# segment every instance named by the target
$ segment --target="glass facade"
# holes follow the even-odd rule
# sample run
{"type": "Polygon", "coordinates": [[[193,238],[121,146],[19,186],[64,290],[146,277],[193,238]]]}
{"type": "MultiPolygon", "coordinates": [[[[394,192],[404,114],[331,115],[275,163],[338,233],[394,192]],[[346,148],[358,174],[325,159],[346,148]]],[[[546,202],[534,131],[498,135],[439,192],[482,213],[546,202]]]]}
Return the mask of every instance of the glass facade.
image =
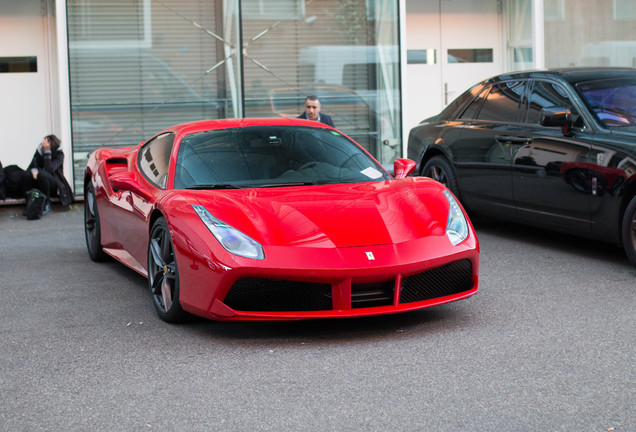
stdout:
{"type": "Polygon", "coordinates": [[[550,68],[577,66],[609,66],[636,67],[636,2],[632,0],[544,0],[545,58],[546,66],[550,68]]]}
{"type": "Polygon", "coordinates": [[[388,0],[143,0],[68,0],[67,5],[75,191],[81,193],[86,156],[98,147],[120,147],[134,145],[173,124],[207,118],[262,117],[295,117],[302,113],[305,96],[316,95],[321,98],[323,112],[332,116],[336,127],[360,143],[382,162],[387,163],[400,156],[401,130],[397,2],[388,0]]]}
{"type": "Polygon", "coordinates": [[[537,68],[537,64],[544,64],[546,68],[555,68],[585,66],[622,67],[636,67],[636,2],[632,0],[504,0],[503,5],[506,54],[506,70],[513,71],[537,68]],[[538,53],[539,57],[543,54],[545,58],[537,58],[537,47],[533,44],[542,39],[544,43],[538,53]],[[538,39],[535,33],[540,27],[543,32],[538,39]],[[537,20],[542,21],[540,26],[535,25],[537,20]],[[543,16],[536,16],[542,12],[543,16]]]}
{"type": "Polygon", "coordinates": [[[531,69],[535,67],[534,58],[533,33],[533,0],[504,0],[504,12],[505,45],[506,67],[508,71],[517,71],[531,69]]]}

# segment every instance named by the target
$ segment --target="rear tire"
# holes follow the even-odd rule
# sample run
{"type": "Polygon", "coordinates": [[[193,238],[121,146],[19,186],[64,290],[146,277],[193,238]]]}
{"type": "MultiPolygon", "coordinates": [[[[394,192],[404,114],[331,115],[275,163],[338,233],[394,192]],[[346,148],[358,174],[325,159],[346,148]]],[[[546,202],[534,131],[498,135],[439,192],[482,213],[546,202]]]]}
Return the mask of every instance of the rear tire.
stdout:
{"type": "Polygon", "coordinates": [[[424,166],[422,170],[422,175],[433,179],[441,183],[445,186],[460,200],[458,184],[454,169],[446,158],[438,155],[431,158],[424,166]]]}
{"type": "Polygon", "coordinates": [[[101,243],[101,230],[99,213],[94,188],[91,181],[89,180],[85,188],[84,199],[84,222],[86,243],[89,256],[92,261],[98,262],[105,261],[109,256],[103,251],[101,243]]]}
{"type": "Polygon", "coordinates": [[[622,243],[627,257],[632,265],[636,266],[636,196],[631,199],[631,200],[624,213],[622,222],[621,237],[622,243]]]}

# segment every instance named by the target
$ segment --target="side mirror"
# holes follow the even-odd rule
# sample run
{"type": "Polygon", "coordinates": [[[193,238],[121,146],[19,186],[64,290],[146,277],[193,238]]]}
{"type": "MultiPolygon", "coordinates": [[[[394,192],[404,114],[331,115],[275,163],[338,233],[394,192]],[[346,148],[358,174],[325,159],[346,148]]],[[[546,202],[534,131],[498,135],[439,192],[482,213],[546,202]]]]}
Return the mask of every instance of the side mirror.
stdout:
{"type": "Polygon", "coordinates": [[[573,123],[571,110],[567,107],[557,106],[544,108],[540,111],[540,124],[543,126],[560,126],[564,136],[570,136],[572,132],[571,132],[573,123]]]}
{"type": "Polygon", "coordinates": [[[151,197],[149,193],[144,189],[138,181],[134,173],[125,171],[127,172],[121,172],[115,173],[109,176],[109,182],[114,191],[129,191],[134,193],[140,196],[146,200],[149,200],[151,197]]]}
{"type": "Polygon", "coordinates": [[[394,162],[394,175],[396,179],[402,179],[406,177],[414,171],[417,165],[415,161],[408,159],[397,158],[394,162]]]}

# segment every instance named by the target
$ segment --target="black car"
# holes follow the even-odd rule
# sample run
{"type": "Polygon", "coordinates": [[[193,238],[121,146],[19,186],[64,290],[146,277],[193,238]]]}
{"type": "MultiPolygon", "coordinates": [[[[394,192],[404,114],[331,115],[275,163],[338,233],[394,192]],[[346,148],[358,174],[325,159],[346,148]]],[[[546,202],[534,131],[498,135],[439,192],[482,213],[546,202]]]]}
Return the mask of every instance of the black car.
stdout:
{"type": "Polygon", "coordinates": [[[424,121],[410,131],[408,142],[408,157],[418,162],[418,174],[436,179],[449,187],[471,213],[487,215],[622,244],[630,261],[636,266],[636,68],[570,68],[564,69],[503,74],[479,83],[461,95],[438,115],[424,121]]]}

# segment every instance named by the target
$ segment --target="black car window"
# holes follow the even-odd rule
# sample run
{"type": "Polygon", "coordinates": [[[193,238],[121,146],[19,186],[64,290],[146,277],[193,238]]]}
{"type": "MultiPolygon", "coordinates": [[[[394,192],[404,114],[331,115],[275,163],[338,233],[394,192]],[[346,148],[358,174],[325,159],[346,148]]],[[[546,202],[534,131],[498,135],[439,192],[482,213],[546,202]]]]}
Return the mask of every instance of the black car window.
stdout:
{"type": "Polygon", "coordinates": [[[140,149],[138,162],[140,171],[151,183],[160,188],[165,189],[169,169],[170,157],[174,141],[174,133],[164,133],[150,140],[140,149]]]}
{"type": "Polygon", "coordinates": [[[611,128],[636,129],[636,78],[632,77],[623,78],[601,79],[593,81],[580,83],[577,87],[584,97],[585,101],[595,115],[605,127],[611,128]]]}
{"type": "Polygon", "coordinates": [[[520,104],[524,89],[524,85],[520,82],[516,81],[503,82],[493,86],[487,96],[476,118],[482,120],[494,121],[511,123],[517,121],[520,104]]]}
{"type": "Polygon", "coordinates": [[[535,81],[529,99],[527,119],[527,123],[539,124],[541,109],[549,107],[562,106],[569,107],[572,111],[572,116],[576,126],[582,126],[580,117],[574,108],[572,103],[564,87],[560,84],[547,81],[535,81]]]}
{"type": "Polygon", "coordinates": [[[477,118],[477,114],[486,96],[490,90],[491,86],[487,86],[483,91],[481,91],[479,95],[473,99],[463,112],[458,117],[462,119],[473,119],[477,118]]]}

